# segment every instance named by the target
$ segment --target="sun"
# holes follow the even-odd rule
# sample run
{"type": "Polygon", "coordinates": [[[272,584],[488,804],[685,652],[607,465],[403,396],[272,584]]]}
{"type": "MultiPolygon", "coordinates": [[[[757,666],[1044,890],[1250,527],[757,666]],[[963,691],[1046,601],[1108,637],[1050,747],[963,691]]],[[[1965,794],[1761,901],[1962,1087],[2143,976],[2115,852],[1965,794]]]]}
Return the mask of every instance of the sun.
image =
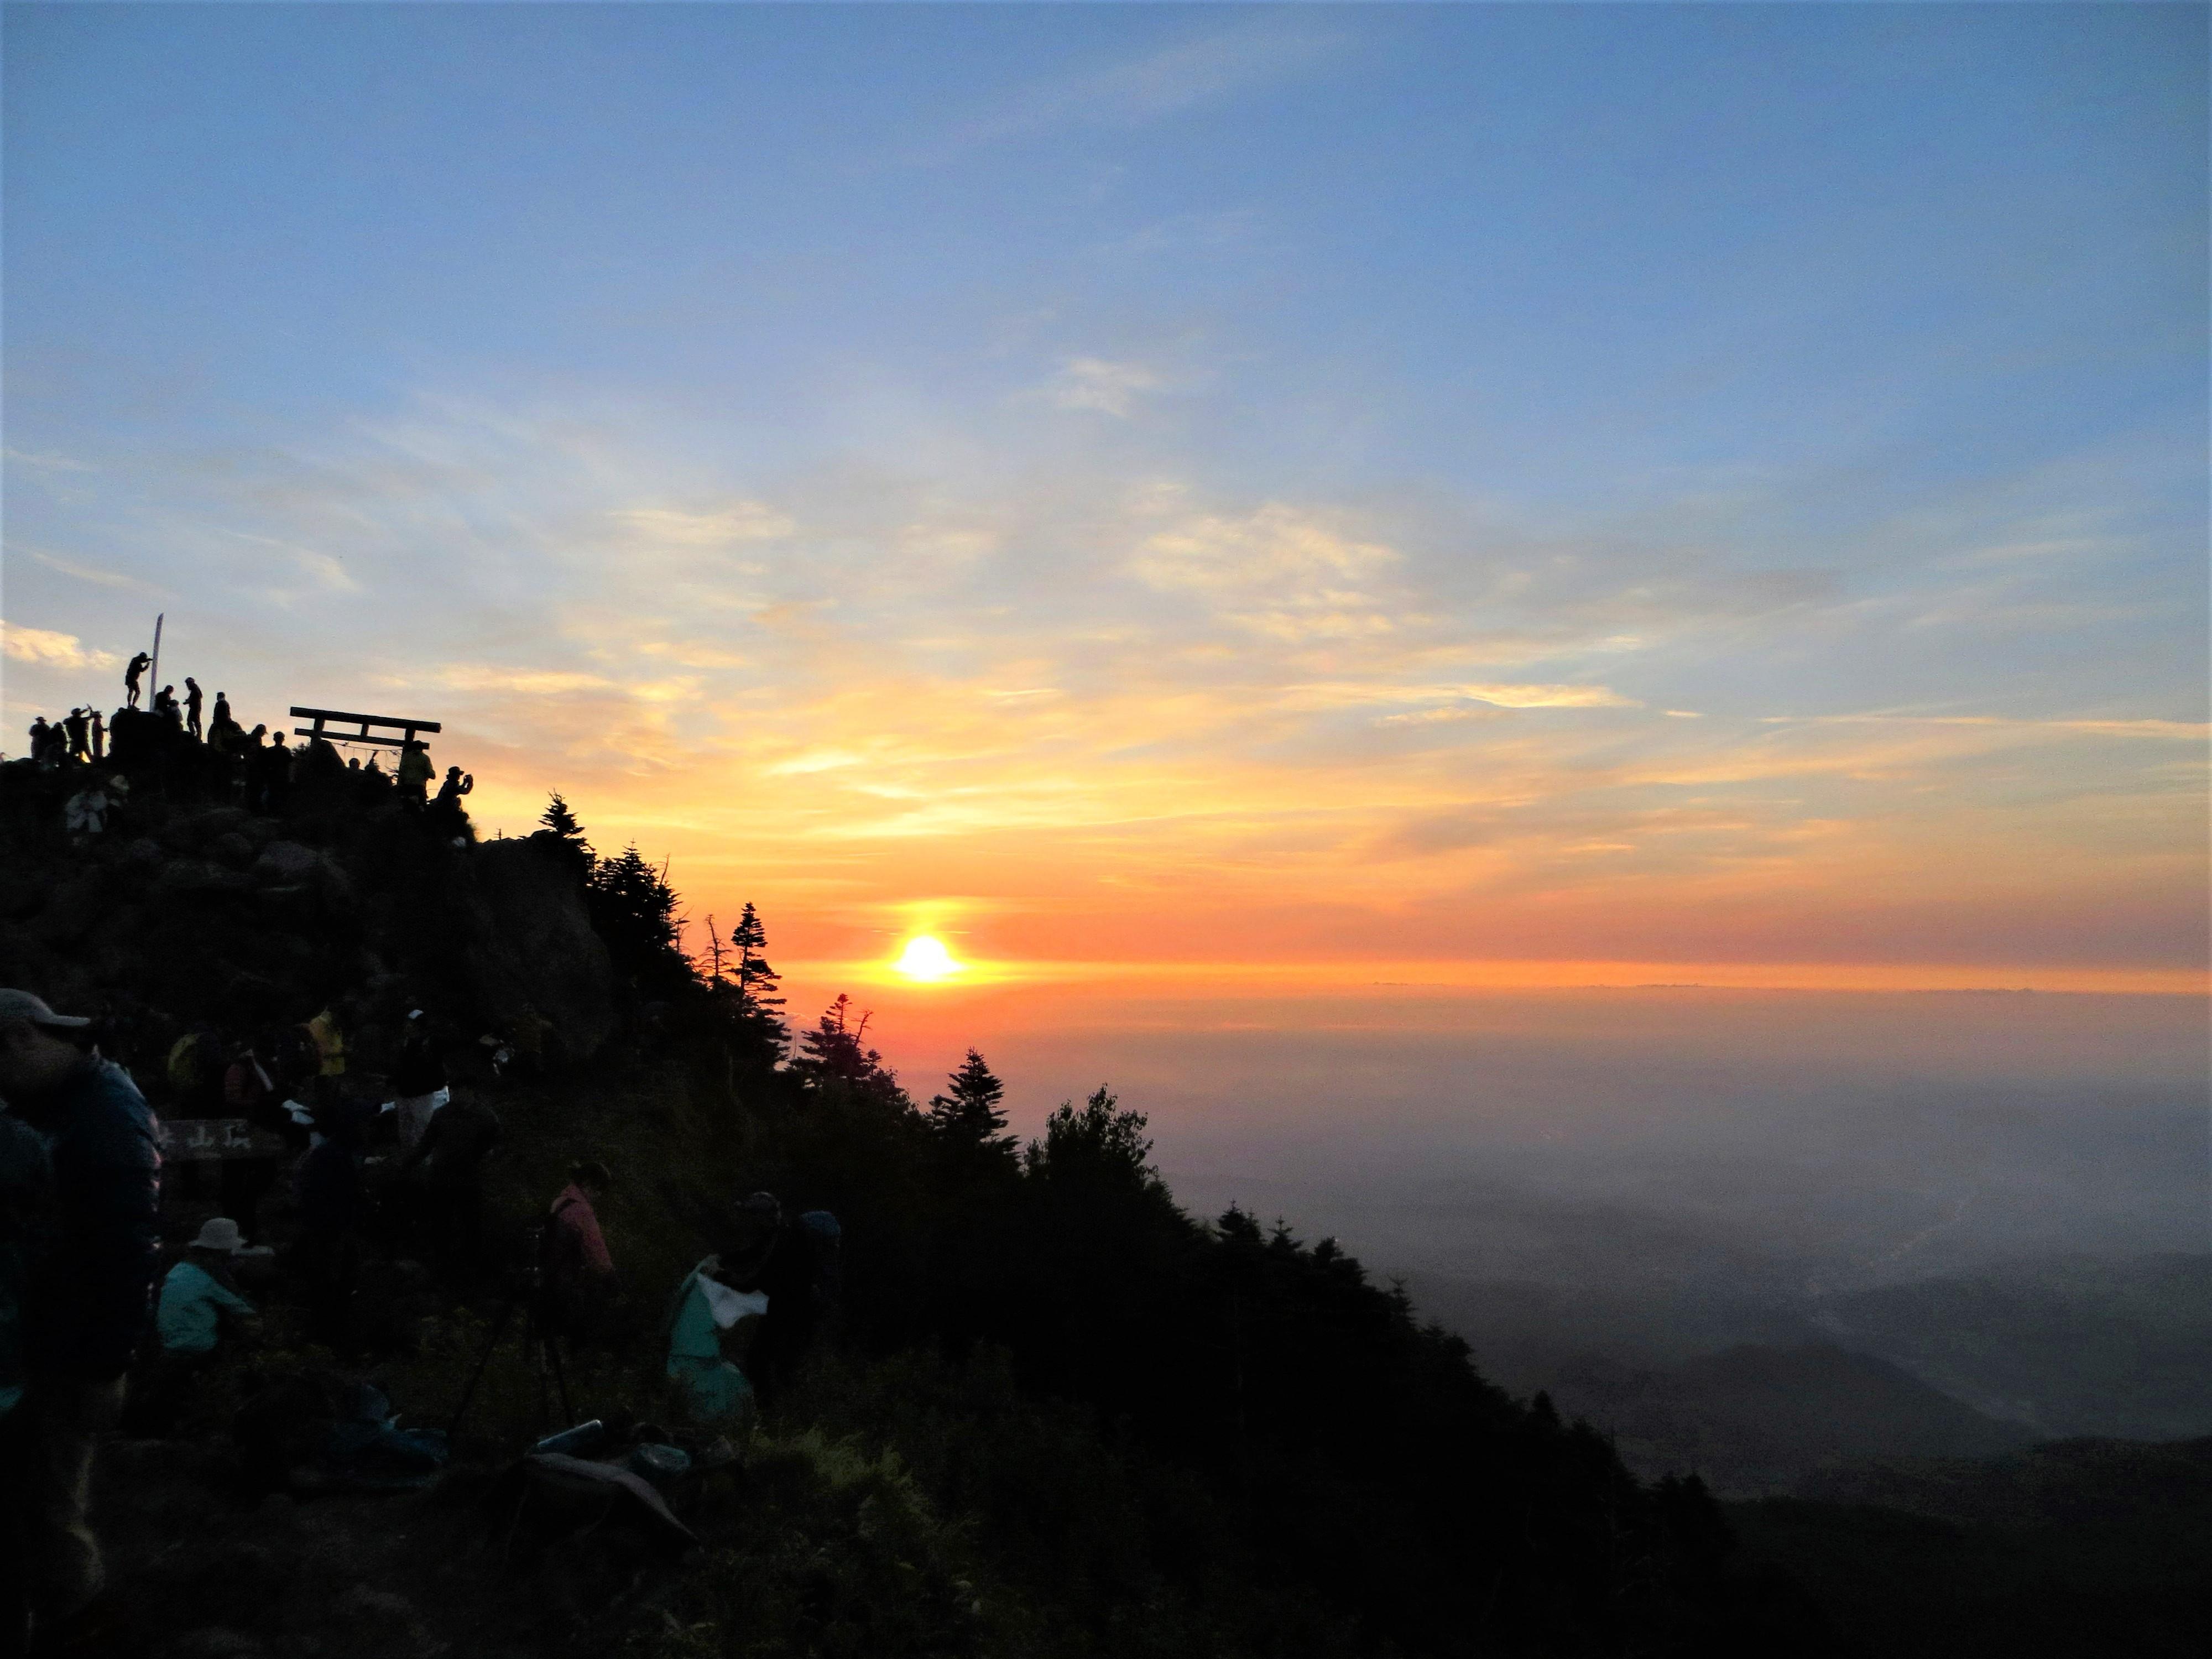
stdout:
{"type": "Polygon", "coordinates": [[[896,971],[916,981],[931,981],[941,980],[963,971],[963,965],[953,959],[942,942],[932,936],[925,934],[908,939],[899,958],[893,965],[896,971]]]}

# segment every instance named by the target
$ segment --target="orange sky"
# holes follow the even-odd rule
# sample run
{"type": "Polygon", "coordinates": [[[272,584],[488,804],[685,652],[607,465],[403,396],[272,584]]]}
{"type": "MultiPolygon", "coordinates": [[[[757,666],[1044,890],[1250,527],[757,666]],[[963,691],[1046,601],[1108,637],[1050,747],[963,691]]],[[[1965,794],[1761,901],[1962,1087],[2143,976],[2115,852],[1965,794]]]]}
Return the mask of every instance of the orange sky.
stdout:
{"type": "Polygon", "coordinates": [[[1227,983],[1286,1002],[1343,981],[2204,990],[2209,932],[2203,17],[2191,8],[1200,8],[26,9],[9,17],[4,738],[96,697],[167,615],[162,677],[227,690],[249,725],[297,703],[440,720],[435,759],[473,770],[483,830],[525,833],[558,787],[608,852],[635,840],[704,919],[754,902],[806,999],[869,989],[916,930],[988,969],[998,1019],[1147,987],[1196,1007],[1227,983]]]}

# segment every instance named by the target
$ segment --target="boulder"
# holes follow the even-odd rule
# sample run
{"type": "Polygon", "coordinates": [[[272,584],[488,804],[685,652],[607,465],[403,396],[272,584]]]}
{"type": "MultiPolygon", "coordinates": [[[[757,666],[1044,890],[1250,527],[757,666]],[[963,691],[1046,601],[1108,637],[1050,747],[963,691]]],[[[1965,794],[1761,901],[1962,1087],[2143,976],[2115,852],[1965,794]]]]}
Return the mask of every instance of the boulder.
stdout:
{"type": "Polygon", "coordinates": [[[253,867],[253,875],[266,885],[302,885],[313,880],[324,862],[321,854],[297,842],[279,840],[270,842],[262,851],[253,867]]]}
{"type": "Polygon", "coordinates": [[[187,897],[252,893],[254,890],[254,881],[245,873],[200,860],[179,858],[171,860],[155,877],[151,891],[158,901],[187,897]]]}
{"type": "Polygon", "coordinates": [[[106,908],[108,895],[99,872],[88,871],[53,888],[46,906],[33,925],[33,933],[42,943],[58,950],[69,950],[77,945],[97,923],[106,908]]]}
{"type": "Polygon", "coordinates": [[[614,979],[606,948],[592,927],[573,869],[555,853],[526,840],[502,840],[477,846],[467,862],[461,908],[471,922],[463,955],[472,988],[485,1010],[526,1052],[535,1048],[550,1063],[570,1063],[591,1057],[615,1028],[614,979]]]}
{"type": "Polygon", "coordinates": [[[252,842],[238,830],[229,830],[214,837],[209,846],[210,854],[217,861],[233,870],[246,870],[255,862],[255,852],[252,842]]]}

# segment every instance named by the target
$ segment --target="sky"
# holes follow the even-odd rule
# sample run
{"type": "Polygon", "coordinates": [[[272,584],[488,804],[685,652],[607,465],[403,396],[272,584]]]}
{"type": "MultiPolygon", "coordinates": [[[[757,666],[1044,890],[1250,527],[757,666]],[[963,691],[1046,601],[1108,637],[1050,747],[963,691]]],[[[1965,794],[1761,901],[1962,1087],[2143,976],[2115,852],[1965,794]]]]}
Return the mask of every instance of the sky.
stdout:
{"type": "Polygon", "coordinates": [[[1082,1024],[1142,996],[1210,1030],[1229,995],[1295,1020],[1349,986],[1387,1006],[1513,988],[1662,983],[1859,992],[1986,988],[2202,996],[2207,954],[2207,12],[2184,7],[9,6],[4,33],[4,747],[39,714],[119,696],[118,665],[166,616],[162,678],[227,690],[249,725],[301,703],[438,719],[484,832],[525,833],[557,787],[602,846],[664,858],[695,921],[757,902],[799,1008],[851,988],[939,1060],[956,1031],[1082,1024]],[[968,966],[947,988],[900,988],[884,965],[920,930],[968,966]]]}

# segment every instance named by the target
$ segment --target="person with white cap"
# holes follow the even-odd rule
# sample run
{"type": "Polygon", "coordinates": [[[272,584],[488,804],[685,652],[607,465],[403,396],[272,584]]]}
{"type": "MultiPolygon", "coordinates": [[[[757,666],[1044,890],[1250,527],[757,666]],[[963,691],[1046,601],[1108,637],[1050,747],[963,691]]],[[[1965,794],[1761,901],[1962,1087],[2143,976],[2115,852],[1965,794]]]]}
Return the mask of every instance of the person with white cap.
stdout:
{"type": "Polygon", "coordinates": [[[258,1328],[257,1310],[236,1291],[228,1263],[244,1243],[238,1223],[226,1217],[208,1220],[163,1280],[155,1318],[160,1352],[135,1374],[122,1425],[126,1435],[160,1438],[172,1434],[193,1381],[215,1357],[225,1322],[251,1331],[258,1328]]]}
{"type": "Polygon", "coordinates": [[[224,1314],[242,1320],[256,1319],[258,1311],[231,1284],[228,1263],[245,1243],[237,1223],[226,1217],[208,1220],[163,1281],[155,1322],[164,1355],[205,1356],[216,1349],[224,1314]]]}
{"type": "Polygon", "coordinates": [[[9,1546],[0,1556],[1,1607],[23,1595],[41,1635],[88,1611],[106,1581],[98,1541],[88,1522],[91,1468],[97,1436],[114,1421],[124,1399],[124,1375],[146,1322],[158,1258],[159,1155],[154,1116],[128,1073],[100,1055],[85,1018],[58,1014],[38,996],[21,989],[0,988],[0,1098],[46,1141],[55,1182],[51,1242],[26,1291],[24,1317],[26,1395],[9,1417],[0,1464],[0,1489],[9,1492],[9,1546]]]}
{"type": "Polygon", "coordinates": [[[403,1153],[411,1153],[421,1140],[434,1114],[448,1099],[448,1079],[423,1011],[417,1008],[408,1014],[390,1081],[396,1095],[397,1129],[403,1153]]]}

